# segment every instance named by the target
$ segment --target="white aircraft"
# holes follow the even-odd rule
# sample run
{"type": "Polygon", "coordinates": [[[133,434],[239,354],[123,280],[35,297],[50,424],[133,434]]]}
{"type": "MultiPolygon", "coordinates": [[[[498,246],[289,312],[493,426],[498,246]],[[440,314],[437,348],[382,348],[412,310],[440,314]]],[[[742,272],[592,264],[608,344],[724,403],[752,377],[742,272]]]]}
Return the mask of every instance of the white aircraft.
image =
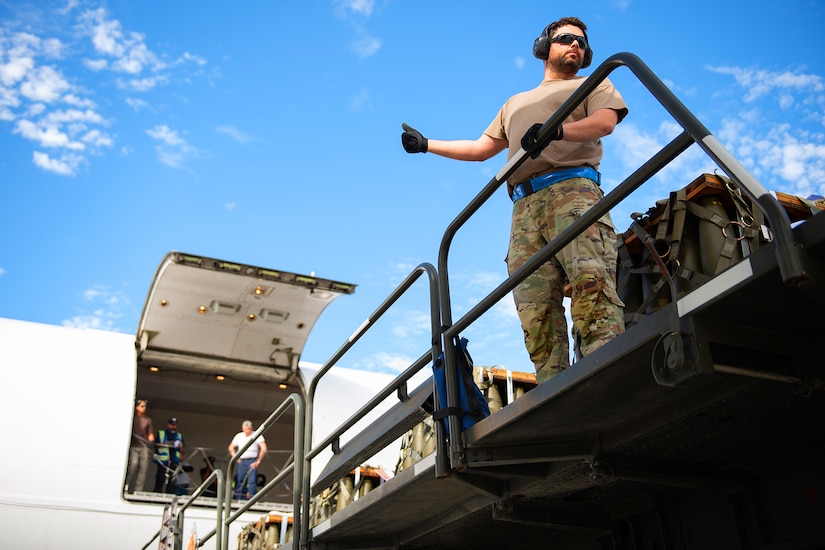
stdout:
{"type": "MultiPolygon", "coordinates": [[[[0,390],[0,547],[11,549],[83,549],[143,548],[160,528],[163,511],[174,495],[154,492],[155,466],[151,465],[143,489],[128,493],[125,486],[135,399],[148,400],[147,415],[153,419],[155,431],[166,427],[168,417],[176,417],[184,440],[184,464],[189,466],[179,477],[174,491],[185,494],[198,486],[208,457],[214,457],[217,467],[225,467],[230,457],[226,447],[247,418],[257,427],[291,394],[305,395],[306,384],[320,366],[299,361],[306,340],[320,313],[338,296],[352,293],[355,285],[173,252],[162,261],[148,295],[136,335],[0,319],[0,340],[4,377],[0,390]]],[[[391,376],[334,368],[318,387],[313,435],[324,437],[390,380],[391,376]]],[[[259,484],[274,477],[293,458],[294,412],[291,408],[265,434],[269,452],[259,470],[259,484]]],[[[232,525],[229,541],[234,541],[240,528],[270,511],[292,512],[291,477],[232,525]]],[[[193,505],[185,513],[184,536],[197,529],[199,537],[215,527],[215,507],[193,505]]],[[[390,448],[371,465],[391,469],[398,455],[398,448],[390,448]]],[[[215,499],[203,498],[205,504],[214,506],[215,499]]],[[[215,548],[214,538],[203,547],[215,548]]]]}

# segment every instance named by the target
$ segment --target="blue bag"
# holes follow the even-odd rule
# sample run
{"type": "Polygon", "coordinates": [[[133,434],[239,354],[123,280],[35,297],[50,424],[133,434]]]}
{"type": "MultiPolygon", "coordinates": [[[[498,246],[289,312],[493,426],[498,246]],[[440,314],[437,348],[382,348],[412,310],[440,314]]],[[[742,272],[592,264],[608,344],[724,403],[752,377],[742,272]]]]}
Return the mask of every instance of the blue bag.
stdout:
{"type": "Polygon", "coordinates": [[[440,354],[433,365],[433,372],[438,408],[433,415],[434,419],[443,421],[445,432],[449,437],[449,428],[446,417],[454,412],[460,416],[462,431],[468,428],[489,415],[490,413],[486,398],[473,380],[473,361],[467,349],[468,339],[455,336],[456,366],[458,370],[457,377],[459,393],[459,406],[458,410],[448,408],[447,404],[446,381],[444,353],[440,354]]]}

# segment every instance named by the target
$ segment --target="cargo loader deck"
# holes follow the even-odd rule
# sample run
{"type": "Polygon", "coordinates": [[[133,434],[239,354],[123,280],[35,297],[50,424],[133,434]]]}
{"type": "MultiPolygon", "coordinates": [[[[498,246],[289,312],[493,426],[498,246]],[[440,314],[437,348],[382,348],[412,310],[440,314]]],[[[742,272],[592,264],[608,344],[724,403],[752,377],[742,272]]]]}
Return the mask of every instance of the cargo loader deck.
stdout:
{"type": "MultiPolygon", "coordinates": [[[[464,432],[468,466],[441,480],[434,475],[435,455],[430,456],[312,529],[313,548],[531,548],[557,539],[558,548],[584,548],[624,529],[630,536],[648,523],[666,523],[670,507],[681,509],[679,529],[660,527],[645,536],[665,541],[678,532],[694,541],[689,548],[726,548],[732,520],[760,522],[760,507],[782,494],[786,509],[773,519],[776,539],[825,541],[825,531],[815,518],[825,517],[825,502],[810,495],[823,490],[821,465],[825,455],[825,401],[823,363],[817,344],[821,338],[821,313],[825,300],[825,215],[815,215],[793,231],[809,257],[813,281],[797,289],[782,284],[772,245],[767,245],[710,282],[655,313],[570,368],[464,432]],[[690,363],[683,381],[675,388],[655,382],[651,361],[663,364],[661,336],[677,309],[690,363]],[[784,532],[791,523],[807,527],[793,534],[784,532]],[[718,530],[707,528],[721,522],[718,530]]],[[[759,539],[754,530],[739,526],[739,537],[759,539]]]]}

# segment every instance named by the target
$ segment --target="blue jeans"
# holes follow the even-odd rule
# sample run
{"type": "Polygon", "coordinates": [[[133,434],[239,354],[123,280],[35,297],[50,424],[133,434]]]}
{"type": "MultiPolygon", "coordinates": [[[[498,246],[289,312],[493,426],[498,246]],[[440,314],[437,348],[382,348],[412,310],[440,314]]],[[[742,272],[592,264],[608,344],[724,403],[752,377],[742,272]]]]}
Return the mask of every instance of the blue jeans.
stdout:
{"type": "Polygon", "coordinates": [[[241,459],[237,462],[237,471],[235,479],[234,498],[238,499],[243,498],[250,498],[257,493],[257,468],[251,468],[251,464],[255,462],[255,458],[241,459]]]}

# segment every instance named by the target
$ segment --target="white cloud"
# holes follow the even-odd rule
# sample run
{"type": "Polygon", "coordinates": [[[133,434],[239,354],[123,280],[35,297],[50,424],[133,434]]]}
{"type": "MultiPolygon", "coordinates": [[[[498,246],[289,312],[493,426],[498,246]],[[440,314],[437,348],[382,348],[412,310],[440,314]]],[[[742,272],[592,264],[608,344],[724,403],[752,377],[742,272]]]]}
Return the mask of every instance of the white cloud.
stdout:
{"type": "Polygon", "coordinates": [[[89,99],[79,97],[73,94],[67,94],[61,99],[66,103],[75,107],[80,108],[95,108],[96,106],[95,102],[89,99]]]}
{"type": "Polygon", "coordinates": [[[60,97],[62,93],[70,89],[70,85],[68,83],[58,71],[48,66],[44,66],[35,68],[29,71],[20,86],[20,94],[33,101],[41,101],[47,103],[51,103],[55,101],[60,97]]]}
{"type": "Polygon", "coordinates": [[[375,0],[336,0],[338,11],[341,15],[356,14],[367,18],[372,15],[375,5],[375,0]]]}
{"type": "Polygon", "coordinates": [[[61,110],[54,111],[46,115],[41,119],[43,123],[58,125],[69,122],[74,122],[81,121],[85,123],[98,124],[105,124],[104,119],[97,113],[89,109],[82,111],[75,109],[61,110]]]}
{"type": "MultiPolygon", "coordinates": [[[[672,120],[666,120],[653,132],[646,131],[634,124],[626,121],[618,125],[610,138],[610,147],[621,161],[625,171],[635,170],[657,153],[682,131],[681,127],[672,120]]],[[[713,170],[714,163],[697,145],[693,145],[659,172],[654,178],[663,185],[681,187],[689,183],[690,179],[685,180],[685,174],[698,174],[713,170]]]]}
{"type": "Polygon", "coordinates": [[[149,136],[170,145],[177,146],[185,145],[187,143],[178,134],[178,133],[165,125],[161,125],[146,131],[149,136]]]}
{"type": "Polygon", "coordinates": [[[420,311],[406,311],[402,322],[395,324],[392,329],[392,333],[396,338],[405,339],[431,333],[431,323],[429,313],[420,311]]]}
{"type": "Polygon", "coordinates": [[[98,130],[90,130],[79,139],[85,143],[99,147],[112,147],[114,144],[114,139],[98,130]]]}
{"type": "Polygon", "coordinates": [[[12,109],[20,106],[20,101],[14,90],[0,87],[0,120],[5,120],[9,121],[14,120],[15,116],[12,109]]]}
{"type": "Polygon", "coordinates": [[[113,331],[119,330],[118,321],[124,316],[123,310],[131,305],[127,294],[121,291],[112,291],[107,286],[96,285],[81,293],[84,302],[91,306],[90,310],[81,312],[77,315],[62,322],[62,326],[113,331]]]}
{"type": "Polygon", "coordinates": [[[814,193],[821,194],[825,191],[825,144],[802,140],[805,136],[798,137],[785,132],[779,142],[761,140],[747,139],[746,145],[750,146],[756,153],[752,158],[756,166],[760,172],[769,176],[767,184],[774,183],[773,188],[804,197],[814,193]],[[785,180],[781,184],[777,179],[785,180]]]}
{"type": "Polygon", "coordinates": [[[118,79],[116,81],[118,88],[132,90],[138,92],[143,92],[148,91],[168,81],[167,77],[160,75],[136,79],[118,79]]]}
{"type": "Polygon", "coordinates": [[[103,59],[98,59],[94,60],[90,59],[84,59],[82,62],[85,67],[95,72],[103,71],[108,68],[109,64],[107,60],[103,59]]]}
{"type": "Polygon", "coordinates": [[[408,356],[401,354],[395,354],[384,352],[379,352],[358,362],[354,366],[355,369],[375,372],[393,373],[399,373],[403,371],[413,363],[414,359],[408,356]]]}
{"type": "Polygon", "coordinates": [[[174,130],[165,125],[159,125],[145,132],[150,136],[161,143],[155,147],[160,162],[174,168],[179,168],[184,166],[191,156],[195,155],[198,152],[192,147],[174,130]]]}
{"type": "Polygon", "coordinates": [[[142,33],[124,31],[119,21],[108,18],[105,8],[100,9],[87,11],[79,17],[81,31],[90,37],[96,52],[111,59],[108,65],[112,70],[132,74],[138,74],[147,66],[158,70],[165,66],[152,51],[145,45],[145,37],[142,33]]]}
{"type": "Polygon", "coordinates": [[[502,318],[511,320],[515,322],[519,322],[518,314],[515,303],[510,295],[504,297],[494,305],[494,311],[502,318]]]}
{"type": "Polygon", "coordinates": [[[124,101],[126,101],[127,105],[133,109],[136,112],[145,108],[149,106],[148,102],[140,99],[132,98],[128,98],[124,101]]]}
{"type": "Polygon", "coordinates": [[[81,23],[87,23],[86,31],[92,37],[92,42],[96,50],[100,53],[112,56],[118,56],[122,55],[125,47],[121,44],[122,34],[119,21],[108,21],[105,19],[106,15],[104,7],[99,9],[88,11],[81,16],[81,23]]]}
{"type": "Polygon", "coordinates": [[[362,22],[372,16],[376,5],[375,0],[333,0],[335,7],[335,14],[342,19],[346,20],[353,28],[356,33],[357,38],[350,42],[350,50],[360,58],[365,59],[374,56],[378,51],[382,45],[382,40],[368,33],[362,26],[362,22]]]}
{"type": "Polygon", "coordinates": [[[367,89],[362,89],[351,99],[350,104],[350,111],[360,111],[368,104],[369,100],[369,93],[367,89]]]}
{"type": "Polygon", "coordinates": [[[473,271],[471,272],[462,274],[463,286],[469,289],[491,290],[497,286],[502,282],[503,276],[507,273],[500,272],[478,271],[473,271]]]}
{"type": "Polygon", "coordinates": [[[363,35],[354,42],[352,44],[352,50],[358,57],[363,59],[371,57],[376,54],[383,42],[378,38],[367,35],[363,35]]]}
{"type": "Polygon", "coordinates": [[[825,135],[817,128],[807,129],[805,123],[813,121],[820,128],[822,124],[822,108],[825,103],[825,82],[820,75],[796,74],[790,72],[776,73],[760,70],[748,70],[736,68],[710,69],[731,76],[742,89],[750,109],[741,112],[738,105],[726,111],[721,123],[720,139],[738,160],[767,188],[804,197],[825,192],[825,135]],[[766,103],[776,101],[781,109],[771,109],[766,103]]]}
{"type": "Polygon", "coordinates": [[[188,62],[192,62],[196,64],[202,66],[207,64],[206,59],[201,56],[196,55],[185,52],[182,57],[182,60],[188,62]]]}
{"type": "MultiPolygon", "coordinates": [[[[114,70],[131,74],[137,74],[141,72],[146,64],[157,64],[155,57],[142,42],[134,45],[129,50],[126,55],[116,60],[112,65],[114,70]]],[[[138,35],[140,38],[142,41],[142,36],[138,35]]]]}
{"type": "Polygon", "coordinates": [[[645,132],[635,124],[626,121],[617,126],[611,138],[611,146],[619,150],[619,155],[626,169],[634,169],[638,167],[664,146],[665,142],[660,135],[645,132]]]}
{"type": "Polygon", "coordinates": [[[70,141],[69,136],[54,126],[43,128],[28,120],[19,120],[14,131],[27,139],[37,142],[42,146],[49,147],[64,147],[69,145],[70,141]]]}
{"type": "Polygon", "coordinates": [[[50,38],[42,41],[42,49],[44,56],[49,58],[58,59],[62,58],[65,47],[59,39],[54,38],[50,38]]]}
{"type": "MultiPolygon", "coordinates": [[[[153,72],[155,76],[118,80],[119,87],[141,91],[146,91],[168,81],[168,77],[157,74],[169,66],[147,47],[144,34],[124,30],[120,22],[109,18],[105,8],[87,11],[79,17],[81,33],[90,37],[93,47],[100,58],[83,60],[84,65],[91,70],[96,71],[110,70],[119,73],[137,76],[147,70],[153,72]]],[[[187,61],[193,61],[199,64],[204,64],[206,60],[185,52],[183,59],[187,61]]]]}
{"type": "Polygon", "coordinates": [[[8,60],[0,65],[0,83],[6,86],[11,86],[23,79],[25,75],[33,69],[35,64],[33,57],[30,55],[21,55],[13,50],[8,50],[8,60]]]}
{"type": "Polygon", "coordinates": [[[825,81],[821,75],[799,74],[788,71],[782,73],[765,70],[734,67],[708,67],[708,70],[721,74],[731,75],[740,86],[746,90],[745,101],[750,103],[762,96],[770,94],[777,90],[788,90],[809,93],[820,93],[825,91],[825,81]]]}
{"type": "Polygon", "coordinates": [[[60,40],[53,38],[42,39],[30,33],[18,33],[8,36],[0,33],[0,119],[16,122],[12,132],[43,147],[58,150],[50,154],[39,151],[32,152],[32,162],[41,169],[59,175],[73,175],[86,160],[77,154],[86,150],[88,146],[111,146],[111,139],[99,130],[90,127],[109,124],[96,110],[95,102],[80,95],[59,69],[51,65],[38,64],[38,59],[60,59],[66,50],[60,40]],[[68,109],[54,109],[60,102],[69,105],[68,109]]]}
{"type": "Polygon", "coordinates": [[[44,153],[36,151],[33,154],[33,163],[40,168],[44,170],[58,175],[69,176],[75,175],[79,166],[84,160],[82,157],[72,154],[64,154],[59,158],[53,158],[44,153]]]}
{"type": "Polygon", "coordinates": [[[242,132],[235,127],[223,125],[223,126],[216,127],[216,131],[226,135],[243,145],[255,139],[251,136],[242,132]]]}

